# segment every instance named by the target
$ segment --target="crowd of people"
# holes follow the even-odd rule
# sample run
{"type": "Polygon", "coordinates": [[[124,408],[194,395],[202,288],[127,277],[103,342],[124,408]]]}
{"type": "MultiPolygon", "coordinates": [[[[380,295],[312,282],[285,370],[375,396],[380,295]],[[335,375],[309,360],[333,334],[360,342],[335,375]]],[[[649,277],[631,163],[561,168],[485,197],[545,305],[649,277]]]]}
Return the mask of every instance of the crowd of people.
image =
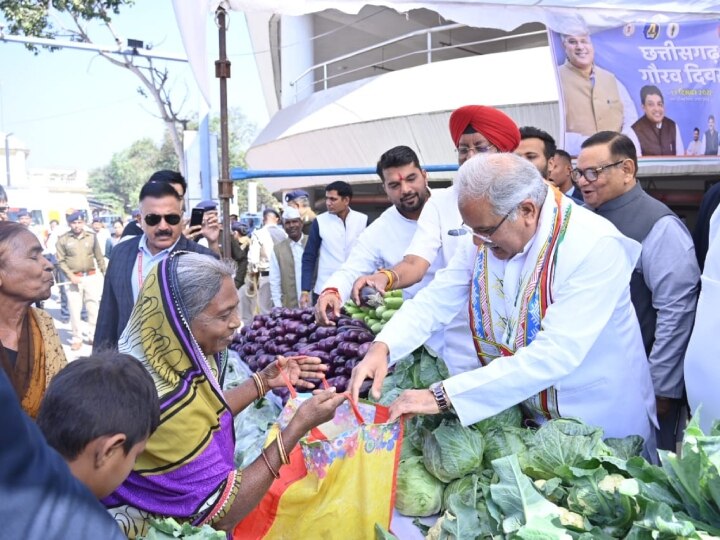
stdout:
{"type": "MultiPolygon", "coordinates": [[[[603,428],[607,437],[642,436],[647,460],[657,460],[657,449],[675,450],[688,416],[687,394],[694,408],[715,398],[707,390],[713,367],[685,379],[689,365],[708,367],[705,356],[685,357],[692,336],[700,351],[705,335],[693,335],[703,262],[709,247],[707,269],[716,267],[712,219],[720,194],[710,192],[697,228],[706,244],[695,243],[680,218],[639,186],[636,144],[620,131],[600,131],[582,140],[576,164],[545,130],[531,126],[518,127],[508,115],[491,107],[471,105],[452,111],[447,144],[454,144],[460,169],[451,187],[432,190],[415,150],[401,144],[380,155],[375,169],[390,206],[375,220],[351,208],[352,186],[339,180],[325,186],[327,212],[315,215],[303,190],[287,192],[282,210],[266,208],[260,228],[233,220],[229,259],[221,259],[220,220],[215,201],[201,201],[202,223],[191,225],[184,217],[185,180],[178,172],[158,171],[141,187],[137,217],[101,238],[77,211],[67,214],[68,231],[56,236],[52,261],[47,247],[24,224],[6,221],[0,193],[0,414],[5,429],[0,436],[0,485],[8,486],[11,503],[0,511],[11,537],[52,538],[58,523],[75,538],[133,538],[147,534],[150,520],[165,516],[230,531],[258,504],[288,461],[289,453],[309,430],[330,419],[345,398],[358,399],[361,384],[369,377],[376,398],[391,365],[423,344],[433,348],[446,363],[451,376],[425,390],[406,390],[390,406],[391,421],[404,415],[453,413],[467,426],[520,403],[529,428],[558,417],[576,417],[603,428]],[[346,300],[360,301],[360,289],[369,286],[381,292],[402,288],[405,303],[379,333],[363,360],[354,368],[347,394],[317,389],[254,462],[240,471],[234,466],[234,416],[274,389],[291,383],[311,390],[327,368],[317,357],[279,358],[232,390],[223,388],[230,344],[239,327],[275,307],[314,307],[318,325],[331,325],[346,300]],[[37,304],[48,298],[59,270],[66,278],[73,343],[92,342],[92,355],[67,363],[53,320],[37,304]],[[81,335],[82,308],[87,311],[89,335],[81,335]],[[68,515],[82,510],[83,520],[68,515]]],[[[695,327],[711,333],[707,312],[698,311],[695,327]]],[[[720,414],[709,402],[709,415],[720,414]]]]}

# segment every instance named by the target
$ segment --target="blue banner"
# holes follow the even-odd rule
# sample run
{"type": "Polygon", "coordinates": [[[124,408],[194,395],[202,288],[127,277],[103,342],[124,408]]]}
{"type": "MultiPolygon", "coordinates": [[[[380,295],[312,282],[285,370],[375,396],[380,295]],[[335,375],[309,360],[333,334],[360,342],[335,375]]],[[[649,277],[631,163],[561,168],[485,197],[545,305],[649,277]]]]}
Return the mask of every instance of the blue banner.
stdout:
{"type": "Polygon", "coordinates": [[[720,79],[720,23],[698,22],[632,24],[592,34],[565,35],[549,31],[549,40],[556,68],[563,131],[558,145],[576,157],[583,141],[592,134],[603,130],[620,131],[632,139],[641,157],[663,156],[703,157],[718,156],[718,127],[720,79]]]}

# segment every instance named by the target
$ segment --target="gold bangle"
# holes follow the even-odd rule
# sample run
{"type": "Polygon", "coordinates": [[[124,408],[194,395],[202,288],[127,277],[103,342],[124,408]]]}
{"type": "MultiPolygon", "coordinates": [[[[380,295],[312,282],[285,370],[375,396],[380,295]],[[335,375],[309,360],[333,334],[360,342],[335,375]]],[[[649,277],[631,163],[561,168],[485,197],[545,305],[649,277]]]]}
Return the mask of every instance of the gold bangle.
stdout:
{"type": "Polygon", "coordinates": [[[385,291],[391,290],[393,285],[395,281],[393,274],[389,270],[385,269],[381,269],[377,271],[383,274],[387,277],[388,281],[387,285],[385,287],[385,291]]]}
{"type": "Polygon", "coordinates": [[[279,473],[273,469],[266,454],[264,449],[260,451],[265,462],[267,467],[275,479],[279,479],[279,473]]]}
{"type": "Polygon", "coordinates": [[[258,399],[263,398],[267,392],[265,385],[261,377],[258,373],[253,373],[252,377],[255,384],[258,395],[258,399]]]}
{"type": "Polygon", "coordinates": [[[284,444],[282,437],[282,435],[279,430],[276,439],[277,444],[282,464],[286,465],[290,463],[284,444]]]}

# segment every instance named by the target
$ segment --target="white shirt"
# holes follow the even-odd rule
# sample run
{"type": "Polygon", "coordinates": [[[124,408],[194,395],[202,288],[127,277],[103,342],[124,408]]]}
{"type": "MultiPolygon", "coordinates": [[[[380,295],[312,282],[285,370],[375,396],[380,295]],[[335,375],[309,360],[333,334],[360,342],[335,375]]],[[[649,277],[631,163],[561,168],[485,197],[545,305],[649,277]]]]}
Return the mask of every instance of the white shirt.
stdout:
{"type": "MultiPolygon", "coordinates": [[[[473,246],[470,234],[451,236],[447,231],[461,229],[462,219],[458,207],[456,187],[452,186],[448,188],[435,190],[426,204],[417,223],[417,230],[405,254],[418,256],[435,265],[438,269],[446,267],[460,246],[473,246]]],[[[436,350],[446,364],[451,374],[455,374],[474,369],[480,366],[469,327],[469,316],[467,310],[460,310],[443,330],[442,347],[436,350]]]]}
{"type": "Polygon", "coordinates": [[[254,232],[251,237],[251,242],[248,251],[248,271],[253,273],[263,271],[269,271],[269,263],[270,257],[273,251],[274,244],[273,237],[270,231],[269,227],[277,227],[267,225],[254,232]]]}
{"type": "Polygon", "coordinates": [[[705,433],[709,433],[714,421],[720,419],[720,371],[717,366],[720,355],[720,342],[717,337],[718,329],[717,319],[720,302],[720,234],[720,210],[715,210],[710,221],[709,246],[701,279],[701,288],[697,306],[694,327],[686,350],[684,362],[684,375],[688,399],[693,415],[702,406],[699,415],[700,425],[705,433]]]}
{"type": "MultiPolygon", "coordinates": [[[[557,391],[558,408],[562,416],[577,417],[590,424],[604,427],[606,437],[621,437],[636,433],[647,440],[655,440],[651,427],[655,417],[654,392],[637,320],[630,300],[629,281],[641,248],[637,242],[623,236],[608,221],[577,205],[573,209],[565,236],[559,246],[552,286],[553,303],[548,307],[542,322],[542,329],[531,344],[517,350],[513,356],[497,358],[486,366],[453,376],[443,383],[462,424],[468,425],[496,414],[551,386],[557,391]]],[[[471,279],[478,248],[471,244],[460,248],[446,269],[438,271],[433,282],[407,303],[386,325],[376,339],[389,345],[391,363],[409,353],[433,331],[450,321],[460,310],[467,311],[471,279]]],[[[505,263],[506,276],[524,263],[527,251],[505,263]]],[[[551,205],[546,198],[541,214],[539,227],[548,220],[551,205]]]]}
{"type": "MultiPolygon", "coordinates": [[[[138,251],[132,271],[131,282],[133,297],[133,303],[136,302],[142,285],[152,269],[172,251],[177,243],[177,240],[172,246],[160,251],[154,255],[150,252],[147,246],[147,237],[143,233],[138,246],[138,251]]],[[[132,239],[132,236],[127,237],[132,239]]]]}
{"type": "Polygon", "coordinates": [[[322,286],[330,277],[347,259],[359,236],[367,226],[367,215],[350,209],[344,221],[336,215],[328,212],[319,215],[316,219],[321,239],[318,257],[317,270],[317,278],[314,290],[315,294],[320,294],[323,288],[322,286]]]}
{"type": "MultiPolygon", "coordinates": [[[[273,306],[278,307],[283,307],[281,299],[282,295],[281,280],[281,270],[274,249],[271,252],[270,260],[269,279],[273,306]]],[[[304,248],[301,235],[301,240],[296,242],[288,238],[294,262],[295,279],[297,296],[298,300],[301,295],[302,256],[304,248]]]]}
{"type": "MultiPolygon", "coordinates": [[[[349,257],[336,272],[331,275],[322,288],[332,287],[338,289],[343,302],[349,298],[355,280],[361,276],[371,274],[382,268],[390,268],[402,261],[405,251],[410,244],[417,230],[418,221],[405,218],[394,205],[387,209],[369,226],[361,233],[349,257]]],[[[438,267],[440,257],[436,257],[431,267],[420,282],[403,290],[403,298],[412,298],[417,292],[431,281],[438,267]]]]}

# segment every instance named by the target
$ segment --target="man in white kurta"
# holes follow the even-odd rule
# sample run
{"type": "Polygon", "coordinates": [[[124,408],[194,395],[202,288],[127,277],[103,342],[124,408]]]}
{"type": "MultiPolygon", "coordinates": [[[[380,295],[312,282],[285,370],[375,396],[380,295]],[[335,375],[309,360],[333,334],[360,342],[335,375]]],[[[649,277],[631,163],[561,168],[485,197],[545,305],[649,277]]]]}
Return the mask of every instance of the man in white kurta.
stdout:
{"type": "MultiPolygon", "coordinates": [[[[420,167],[418,155],[408,146],[397,146],[384,153],[377,164],[377,171],[382,182],[382,186],[392,206],[386,210],[369,226],[360,235],[349,257],[338,270],[331,275],[324,284],[316,309],[319,324],[327,324],[326,311],[331,310],[339,311],[342,303],[350,298],[353,285],[358,277],[391,267],[400,262],[417,229],[418,219],[430,196],[426,172],[420,167]]],[[[403,290],[403,297],[407,299],[412,297],[432,279],[436,267],[432,267],[421,281],[403,290]]]]}
{"type": "Polygon", "coordinates": [[[720,357],[720,342],[717,337],[718,327],[718,307],[720,300],[720,210],[715,210],[710,221],[709,246],[701,279],[701,289],[697,305],[694,327],[686,351],[684,362],[684,375],[689,405],[694,416],[699,415],[700,424],[705,433],[709,433],[713,423],[720,418],[720,370],[718,364],[720,357]]]}
{"type": "MultiPolygon", "coordinates": [[[[469,235],[461,228],[462,220],[458,209],[456,188],[452,187],[433,191],[433,195],[423,209],[417,223],[417,230],[401,261],[392,268],[399,280],[391,287],[395,289],[410,287],[425,279],[426,273],[432,266],[439,269],[446,267],[459,245],[471,243],[469,235]]],[[[449,122],[449,130],[458,155],[458,161],[460,165],[474,156],[490,153],[514,151],[520,142],[520,132],[512,119],[503,112],[491,107],[476,105],[467,105],[459,108],[452,113],[449,122]]],[[[443,328],[443,347],[437,351],[445,362],[451,375],[479,367],[468,326],[468,313],[464,310],[458,312],[455,318],[443,328]]],[[[354,285],[355,290],[367,284],[383,290],[389,282],[384,274],[374,274],[360,279],[354,285]]]]}
{"type": "MultiPolygon", "coordinates": [[[[388,366],[421,344],[428,334],[450,321],[458,311],[470,308],[481,368],[451,376],[440,385],[443,395],[464,425],[472,424],[520,402],[526,414],[539,423],[555,417],[577,417],[590,424],[602,426],[607,437],[643,436],[650,452],[654,450],[654,395],[639,328],[630,300],[629,279],[641,249],[638,243],[621,235],[613,225],[574,204],[554,189],[549,189],[533,166],[515,155],[499,154],[470,159],[460,170],[457,181],[461,212],[465,225],[472,229],[475,244],[461,246],[447,267],[437,273],[433,282],[410,301],[388,322],[363,362],[355,368],[350,387],[354,393],[364,378],[374,377],[373,392],[377,395],[388,366]],[[490,201],[487,185],[503,185],[502,200],[490,201]],[[537,309],[541,321],[531,318],[537,309]],[[485,191],[477,191],[484,178],[485,191]]],[[[406,391],[391,406],[391,417],[407,414],[435,414],[441,409],[436,394],[427,390],[406,391]]]]}

